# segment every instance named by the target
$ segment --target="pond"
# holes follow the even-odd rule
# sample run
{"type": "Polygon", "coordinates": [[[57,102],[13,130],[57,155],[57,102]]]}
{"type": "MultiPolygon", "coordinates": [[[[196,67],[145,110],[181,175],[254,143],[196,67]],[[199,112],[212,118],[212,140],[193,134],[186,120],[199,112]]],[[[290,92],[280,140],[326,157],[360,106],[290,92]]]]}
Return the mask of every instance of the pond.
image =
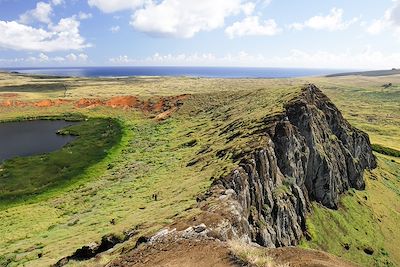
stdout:
{"type": "Polygon", "coordinates": [[[61,135],[57,134],[57,131],[68,126],[76,124],[78,122],[69,122],[62,120],[36,120],[32,121],[8,122],[0,123],[0,163],[8,159],[19,156],[31,156],[51,152],[59,149],[76,138],[75,136],[67,135],[61,135]]]}

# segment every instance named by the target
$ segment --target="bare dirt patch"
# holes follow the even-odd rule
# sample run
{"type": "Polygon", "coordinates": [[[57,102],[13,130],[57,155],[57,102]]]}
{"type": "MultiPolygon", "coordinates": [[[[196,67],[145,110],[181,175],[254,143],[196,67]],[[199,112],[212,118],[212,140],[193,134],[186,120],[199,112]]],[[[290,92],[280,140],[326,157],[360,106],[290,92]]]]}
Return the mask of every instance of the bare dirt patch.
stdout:
{"type": "Polygon", "coordinates": [[[287,264],[291,267],[358,267],[355,264],[339,258],[330,254],[320,251],[308,249],[303,249],[295,247],[287,247],[283,248],[279,248],[273,249],[268,250],[267,254],[274,259],[275,262],[282,264],[287,264]]]}
{"type": "Polygon", "coordinates": [[[109,106],[115,108],[136,108],[141,106],[141,102],[137,97],[133,96],[117,96],[119,97],[114,97],[109,100],[104,104],[107,106],[109,106]]]}
{"type": "MultiPolygon", "coordinates": [[[[45,108],[70,104],[72,103],[75,108],[91,108],[101,106],[124,109],[135,109],[140,110],[146,113],[150,113],[154,114],[156,120],[164,120],[170,117],[175,112],[176,112],[183,103],[183,101],[189,97],[189,95],[179,95],[177,96],[155,97],[147,99],[141,99],[136,96],[117,96],[109,99],[89,98],[82,98],[77,100],[65,99],[45,99],[37,101],[23,101],[11,99],[0,101],[0,107],[24,107],[28,106],[30,107],[45,108]]],[[[6,95],[10,97],[18,94],[0,94],[0,97],[6,95]]]]}
{"type": "Polygon", "coordinates": [[[130,266],[135,267],[152,267],[156,266],[171,267],[178,267],[187,266],[198,267],[211,266],[218,267],[241,266],[241,265],[236,264],[230,254],[229,250],[222,242],[209,240],[177,240],[179,241],[168,243],[157,243],[153,245],[140,247],[118,260],[108,265],[109,267],[113,266],[114,267],[130,266]]]}
{"type": "Polygon", "coordinates": [[[74,106],[78,108],[83,108],[94,107],[104,105],[104,102],[99,99],[93,99],[83,98],[81,99],[80,99],[74,103],[74,106]]]}
{"type": "MultiPolygon", "coordinates": [[[[120,258],[107,265],[107,267],[151,267],[155,266],[170,267],[192,266],[195,267],[209,267],[207,266],[220,267],[251,266],[244,262],[240,263],[231,252],[226,243],[216,240],[198,240],[183,239],[172,242],[163,242],[150,245],[143,245],[136,249],[127,253],[120,258]]],[[[290,247],[285,248],[269,249],[264,249],[266,257],[272,257],[275,266],[306,267],[357,267],[357,265],[324,252],[320,251],[290,247]]]]}

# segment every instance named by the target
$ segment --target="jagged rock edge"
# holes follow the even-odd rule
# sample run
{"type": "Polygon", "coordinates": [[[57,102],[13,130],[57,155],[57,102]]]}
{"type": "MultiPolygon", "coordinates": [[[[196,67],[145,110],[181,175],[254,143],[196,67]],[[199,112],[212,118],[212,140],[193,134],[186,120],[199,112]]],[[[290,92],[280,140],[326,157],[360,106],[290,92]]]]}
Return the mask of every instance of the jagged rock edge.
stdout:
{"type": "Polygon", "coordinates": [[[299,96],[285,105],[285,112],[273,122],[269,121],[264,133],[268,139],[268,144],[247,155],[240,161],[239,166],[227,176],[215,181],[204,198],[199,198],[201,207],[208,212],[217,213],[221,210],[228,211],[230,215],[224,222],[220,233],[222,239],[239,238],[267,247],[276,247],[297,245],[306,232],[306,215],[312,201],[316,201],[329,208],[334,209],[338,208],[340,196],[350,188],[362,190],[365,186],[363,175],[364,170],[376,168],[376,160],[372,152],[368,135],[350,125],[331,101],[313,84],[304,87],[299,96]],[[210,210],[204,203],[211,202],[218,203],[210,210]]]}

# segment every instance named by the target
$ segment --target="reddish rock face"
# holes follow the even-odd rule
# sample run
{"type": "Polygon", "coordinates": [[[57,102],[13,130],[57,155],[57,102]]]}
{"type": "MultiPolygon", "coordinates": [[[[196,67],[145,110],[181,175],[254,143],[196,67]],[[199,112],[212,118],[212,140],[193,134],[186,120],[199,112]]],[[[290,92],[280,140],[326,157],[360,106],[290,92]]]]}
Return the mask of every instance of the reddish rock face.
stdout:
{"type": "Polygon", "coordinates": [[[115,108],[119,107],[120,108],[137,108],[141,106],[142,104],[137,97],[133,96],[117,96],[119,97],[114,97],[104,103],[106,104],[104,105],[109,106],[115,108]]]}
{"type": "Polygon", "coordinates": [[[136,109],[147,113],[151,113],[155,116],[157,120],[163,120],[169,118],[174,112],[178,110],[183,101],[189,97],[189,95],[177,95],[179,96],[155,97],[142,100],[135,96],[117,96],[107,100],[96,98],[83,98],[78,100],[62,99],[58,99],[54,100],[48,99],[37,101],[22,101],[10,99],[0,101],[0,107],[23,107],[28,106],[42,108],[65,105],[73,103],[74,108],[91,108],[101,106],[124,109],[136,109]]]}
{"type": "Polygon", "coordinates": [[[94,99],[82,98],[74,103],[74,106],[78,108],[82,108],[93,107],[99,106],[105,104],[99,99],[94,99]]]}
{"type": "Polygon", "coordinates": [[[37,102],[33,104],[34,106],[39,107],[50,107],[55,105],[55,103],[51,100],[43,100],[38,102],[37,102]]]}

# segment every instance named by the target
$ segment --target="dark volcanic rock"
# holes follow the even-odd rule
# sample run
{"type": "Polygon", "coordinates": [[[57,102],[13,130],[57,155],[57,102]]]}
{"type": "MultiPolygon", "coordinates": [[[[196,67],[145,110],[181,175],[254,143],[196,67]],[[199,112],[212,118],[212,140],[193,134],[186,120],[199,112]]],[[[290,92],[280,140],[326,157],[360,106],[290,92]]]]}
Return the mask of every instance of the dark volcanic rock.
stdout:
{"type": "MultiPolygon", "coordinates": [[[[351,188],[364,189],[363,170],[376,167],[376,161],[371,149],[368,135],[350,125],[331,101],[317,88],[312,84],[303,89],[300,95],[285,106],[285,113],[273,122],[268,121],[269,127],[264,131],[269,139],[269,144],[253,152],[242,159],[240,166],[229,175],[215,182],[212,191],[235,190],[229,199],[229,209],[232,215],[230,219],[230,232],[234,235],[247,238],[264,246],[271,247],[297,245],[306,230],[306,214],[310,201],[314,200],[329,208],[337,208],[340,194],[351,188]]],[[[225,200],[223,205],[227,205],[225,200]]]]}
{"type": "MultiPolygon", "coordinates": [[[[82,247],[78,249],[70,256],[65,257],[61,259],[55,264],[54,263],[53,267],[60,267],[66,265],[70,260],[81,261],[90,259],[94,257],[98,254],[108,250],[114,247],[115,245],[125,241],[125,240],[118,237],[112,234],[111,235],[107,235],[102,237],[101,242],[99,243],[94,242],[82,247]]],[[[125,238],[129,238],[128,234],[125,238]]]]}
{"type": "MultiPolygon", "coordinates": [[[[363,178],[363,171],[367,168],[374,168],[376,164],[367,134],[353,127],[345,120],[340,112],[328,98],[317,88],[313,84],[304,89],[300,97],[286,106],[287,114],[290,122],[305,140],[309,153],[305,163],[308,165],[301,169],[306,174],[300,179],[305,181],[306,188],[311,199],[315,200],[330,208],[336,208],[339,200],[339,194],[344,192],[350,187],[357,189],[364,189],[365,185],[363,178]]],[[[285,151],[284,149],[278,154],[284,157],[288,154],[292,154],[297,152],[289,149],[285,151]]],[[[289,175],[294,171],[283,166],[282,171],[285,175],[289,175]]],[[[276,142],[277,146],[282,146],[281,142],[276,142]]],[[[285,159],[291,162],[290,158],[285,159]]],[[[274,142],[276,138],[274,135],[274,142]]]]}

